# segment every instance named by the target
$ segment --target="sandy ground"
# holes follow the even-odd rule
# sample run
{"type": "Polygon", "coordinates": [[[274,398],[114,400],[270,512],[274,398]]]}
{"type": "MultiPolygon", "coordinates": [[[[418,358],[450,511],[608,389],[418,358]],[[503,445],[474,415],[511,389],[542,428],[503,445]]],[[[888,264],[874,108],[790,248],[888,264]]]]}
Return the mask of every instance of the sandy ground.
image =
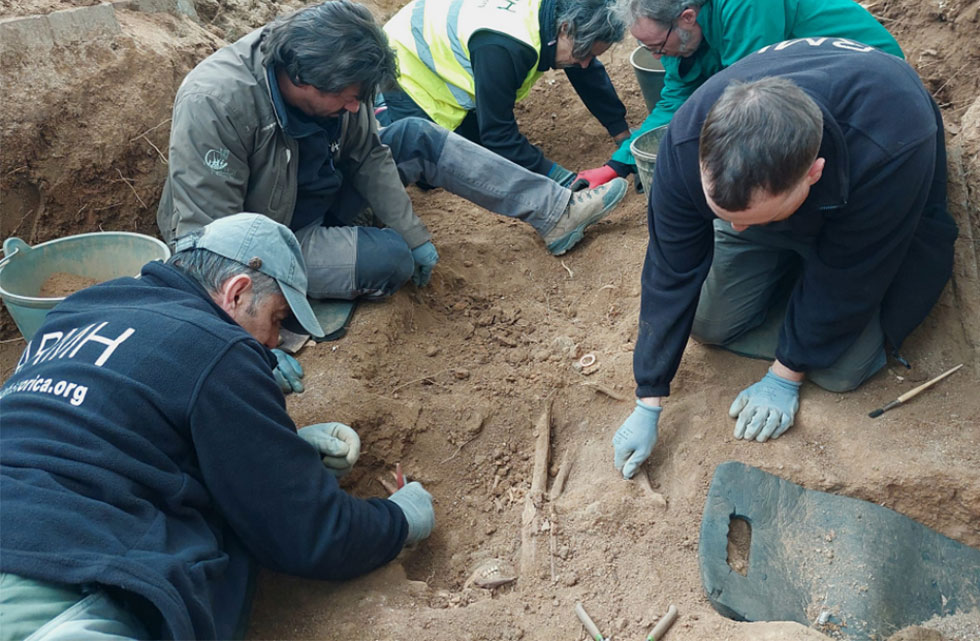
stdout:
{"type": "MultiPolygon", "coordinates": [[[[429,288],[407,287],[386,302],[360,305],[345,339],[309,347],[300,354],[307,391],[288,400],[296,424],[343,420],[360,432],[364,453],[345,487],[359,497],[384,495],[378,480],[399,462],[435,496],[437,529],[429,539],[369,576],[345,583],[317,582],[265,572],[261,578],[249,639],[583,639],[586,635],[572,611],[582,601],[605,635],[640,640],[673,602],[681,613],[667,640],[825,639],[820,633],[793,623],[736,623],[714,612],[700,583],[697,534],[713,469],[726,460],[740,460],[811,488],[864,499],[897,510],[963,543],[980,548],[980,287],[977,274],[980,57],[976,36],[980,3],[891,0],[870,5],[901,43],[944,109],[951,149],[951,206],[961,223],[956,276],[934,313],[902,350],[914,369],[892,364],[852,394],[832,394],[806,384],[796,425],[783,437],[767,444],[736,442],[726,410],[736,394],[763,375],[767,364],[690,343],[662,418],[659,444],[637,481],[624,482],[612,467],[611,435],[631,410],[633,391],[631,361],[639,304],[639,275],[647,240],[644,197],[634,192],[574,250],[560,259],[551,257],[528,225],[495,216],[447,193],[410,190],[417,210],[432,230],[441,258],[429,288]],[[548,490],[563,484],[524,517],[534,472],[535,426],[551,407],[548,490]],[[874,421],[866,413],[961,361],[965,367],[941,385],[874,421]],[[517,580],[489,591],[466,582],[475,567],[490,558],[515,567],[517,580]],[[573,366],[586,353],[598,364],[584,374],[573,366]]],[[[209,1],[197,5],[205,27],[172,15],[119,12],[123,35],[26,59],[4,57],[3,149],[0,153],[0,232],[34,242],[100,228],[155,232],[154,211],[162,184],[171,98],[185,72],[227,38],[246,32],[287,4],[209,1]],[[48,72],[33,86],[25,80],[39,68],[48,72]]],[[[606,161],[614,145],[582,105],[561,73],[545,76],[518,109],[522,130],[558,162],[578,170],[606,161]]],[[[623,43],[603,59],[635,124],[646,114],[623,43]]],[[[903,632],[903,639],[980,639],[980,613],[903,632]]],[[[23,345],[7,319],[0,354],[3,378],[7,377],[23,345]]],[[[4,17],[57,10],[86,3],[3,2],[4,17]]],[[[373,6],[380,18],[397,7],[390,3],[373,6]]]]}

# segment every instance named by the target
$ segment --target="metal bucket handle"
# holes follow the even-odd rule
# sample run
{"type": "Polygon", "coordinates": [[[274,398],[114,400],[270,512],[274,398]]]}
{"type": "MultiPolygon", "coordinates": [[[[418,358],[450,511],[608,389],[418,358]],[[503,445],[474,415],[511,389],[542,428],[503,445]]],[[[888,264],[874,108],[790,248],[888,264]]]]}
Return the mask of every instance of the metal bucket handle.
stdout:
{"type": "Polygon", "coordinates": [[[8,262],[11,260],[20,252],[26,253],[32,250],[31,246],[19,238],[15,237],[10,237],[3,242],[2,248],[4,253],[4,257],[0,259],[0,269],[8,262]]]}

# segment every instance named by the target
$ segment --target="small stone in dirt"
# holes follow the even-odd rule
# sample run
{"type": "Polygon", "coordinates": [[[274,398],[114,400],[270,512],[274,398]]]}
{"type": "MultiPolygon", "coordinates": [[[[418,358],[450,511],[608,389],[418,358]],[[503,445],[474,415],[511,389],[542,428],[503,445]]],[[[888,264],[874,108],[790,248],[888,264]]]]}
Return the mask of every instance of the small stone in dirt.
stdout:
{"type": "Polygon", "coordinates": [[[470,374],[469,370],[462,368],[456,369],[453,373],[456,379],[461,380],[465,380],[469,378],[470,374]]]}
{"type": "Polygon", "coordinates": [[[438,347],[434,345],[430,345],[425,352],[426,357],[433,357],[437,355],[440,351],[438,347]]]}

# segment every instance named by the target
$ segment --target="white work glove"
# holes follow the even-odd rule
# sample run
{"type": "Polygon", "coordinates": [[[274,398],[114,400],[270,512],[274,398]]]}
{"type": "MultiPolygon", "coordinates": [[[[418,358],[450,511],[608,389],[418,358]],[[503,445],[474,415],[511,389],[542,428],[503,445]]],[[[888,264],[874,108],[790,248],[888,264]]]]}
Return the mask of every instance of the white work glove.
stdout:
{"type": "Polygon", "coordinates": [[[435,527],[435,517],[431,494],[418,482],[410,482],[390,496],[388,499],[400,507],[406,519],[408,526],[408,532],[405,544],[412,544],[427,538],[435,527]]]}
{"type": "Polygon", "coordinates": [[[635,409],[617,431],[613,438],[614,452],[614,464],[617,470],[623,474],[624,479],[630,479],[636,474],[642,464],[650,455],[658,437],[657,425],[662,408],[650,406],[637,399],[635,409]]]}
{"type": "Polygon", "coordinates": [[[801,383],[780,377],[770,369],[760,381],[745,389],[736,397],[729,410],[730,417],[737,419],[734,435],[736,439],[755,440],[759,442],[777,438],[793,425],[795,414],[799,407],[799,391],[801,383]]]}
{"type": "Polygon", "coordinates": [[[273,371],[274,377],[284,395],[287,395],[293,392],[300,393],[304,392],[304,387],[300,379],[304,377],[304,371],[297,359],[280,349],[276,348],[271,350],[275,355],[277,359],[277,365],[273,371]]]}
{"type": "Polygon", "coordinates": [[[330,422],[311,425],[298,430],[297,434],[320,453],[324,465],[334,476],[341,477],[349,473],[359,457],[360,449],[360,440],[358,434],[350,427],[344,424],[336,422],[330,422]]]}

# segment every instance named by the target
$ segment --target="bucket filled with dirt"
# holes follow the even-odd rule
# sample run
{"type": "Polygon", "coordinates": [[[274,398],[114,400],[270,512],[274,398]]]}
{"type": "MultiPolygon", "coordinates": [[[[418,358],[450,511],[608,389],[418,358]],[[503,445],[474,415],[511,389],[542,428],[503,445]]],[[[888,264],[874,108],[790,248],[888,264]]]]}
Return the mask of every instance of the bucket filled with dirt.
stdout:
{"type": "Polygon", "coordinates": [[[25,339],[30,340],[42,323],[48,311],[74,292],[92,285],[122,276],[136,276],[146,262],[169,259],[170,251],[165,243],[150,236],[129,232],[97,232],[66,237],[31,246],[19,238],[11,237],[3,242],[4,257],[0,262],[0,296],[25,339]]]}
{"type": "Polygon", "coordinates": [[[658,151],[661,142],[667,130],[667,124],[646,132],[635,138],[630,145],[630,150],[634,157],[637,168],[637,178],[645,191],[649,194],[654,169],[658,151]]]}

